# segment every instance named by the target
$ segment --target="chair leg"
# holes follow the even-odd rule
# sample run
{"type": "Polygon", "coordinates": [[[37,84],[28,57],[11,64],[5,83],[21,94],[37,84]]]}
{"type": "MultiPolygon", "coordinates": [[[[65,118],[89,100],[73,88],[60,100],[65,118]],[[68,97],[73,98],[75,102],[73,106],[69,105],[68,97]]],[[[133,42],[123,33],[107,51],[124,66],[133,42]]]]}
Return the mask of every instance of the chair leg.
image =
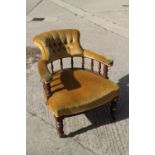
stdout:
{"type": "Polygon", "coordinates": [[[118,97],[116,98],[114,98],[111,104],[110,109],[111,116],[113,121],[115,121],[116,120],[115,115],[115,114],[117,110],[116,106],[117,106],[118,97]]]}
{"type": "Polygon", "coordinates": [[[55,117],[56,123],[56,127],[59,137],[63,137],[64,133],[63,128],[63,117],[55,117]]]}

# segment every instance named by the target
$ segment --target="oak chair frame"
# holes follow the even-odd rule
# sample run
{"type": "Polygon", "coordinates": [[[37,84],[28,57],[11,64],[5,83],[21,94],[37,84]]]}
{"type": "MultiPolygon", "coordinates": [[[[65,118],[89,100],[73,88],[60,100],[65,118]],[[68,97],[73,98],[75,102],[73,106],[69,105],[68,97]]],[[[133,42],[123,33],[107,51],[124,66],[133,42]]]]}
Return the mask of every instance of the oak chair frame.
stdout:
{"type": "MultiPolygon", "coordinates": [[[[86,70],[94,73],[99,76],[102,76],[104,78],[109,79],[108,74],[108,68],[109,66],[96,60],[89,57],[81,56],[71,56],[71,68],[66,68],[64,69],[63,64],[63,58],[60,58],[60,67],[61,71],[64,70],[73,69],[81,69],[86,70]],[[81,57],[82,59],[82,61],[81,68],[79,67],[74,67],[74,57],[81,57]],[[91,61],[91,65],[90,69],[85,68],[85,58],[89,58],[91,61]],[[94,69],[94,61],[97,61],[98,63],[98,71],[97,73],[94,69]],[[103,66],[103,75],[101,72],[101,66],[103,66]]],[[[91,110],[90,110],[71,115],[65,115],[58,117],[54,116],[56,123],[56,127],[59,137],[63,137],[64,135],[63,124],[63,120],[64,118],[73,116],[88,112],[89,111],[91,111],[95,110],[93,109],[91,110]]],[[[117,120],[116,119],[115,116],[115,112],[117,111],[116,107],[116,103],[117,103],[119,97],[117,95],[111,102],[110,109],[110,113],[113,121],[117,120]]],[[[52,94],[51,89],[50,82],[43,82],[43,86],[47,100],[52,94]]],[[[60,71],[60,70],[54,71],[54,65],[52,61],[51,63],[51,70],[52,74],[56,73],[56,72],[60,71]]],[[[96,108],[94,109],[96,109],[102,107],[100,106],[96,108]]]]}

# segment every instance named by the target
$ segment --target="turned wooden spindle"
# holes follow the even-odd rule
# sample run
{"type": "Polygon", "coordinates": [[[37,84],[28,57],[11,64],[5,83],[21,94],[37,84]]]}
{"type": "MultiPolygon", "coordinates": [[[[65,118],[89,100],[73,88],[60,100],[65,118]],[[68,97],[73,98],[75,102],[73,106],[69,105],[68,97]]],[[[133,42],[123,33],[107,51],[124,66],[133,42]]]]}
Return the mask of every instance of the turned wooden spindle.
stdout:
{"type": "Polygon", "coordinates": [[[101,62],[99,62],[98,69],[98,74],[101,75],[101,62]]]}
{"type": "Polygon", "coordinates": [[[73,70],[73,56],[71,56],[71,67],[73,70]]]}
{"type": "Polygon", "coordinates": [[[43,86],[45,93],[47,97],[47,98],[51,96],[51,88],[50,83],[47,83],[43,82],[43,86]]]}
{"type": "Polygon", "coordinates": [[[60,59],[60,67],[62,71],[63,69],[63,62],[61,57],[60,59]]]}
{"type": "Polygon", "coordinates": [[[94,62],[93,58],[92,60],[91,58],[91,70],[93,73],[94,62]]]}
{"type": "Polygon", "coordinates": [[[104,78],[108,79],[108,66],[104,64],[103,71],[104,76],[103,74],[104,78]]]}
{"type": "Polygon", "coordinates": [[[54,67],[52,62],[51,64],[51,71],[53,74],[54,71],[54,67]]]}
{"type": "Polygon", "coordinates": [[[85,61],[84,62],[84,57],[82,55],[82,69],[84,69],[84,65],[85,61]]]}

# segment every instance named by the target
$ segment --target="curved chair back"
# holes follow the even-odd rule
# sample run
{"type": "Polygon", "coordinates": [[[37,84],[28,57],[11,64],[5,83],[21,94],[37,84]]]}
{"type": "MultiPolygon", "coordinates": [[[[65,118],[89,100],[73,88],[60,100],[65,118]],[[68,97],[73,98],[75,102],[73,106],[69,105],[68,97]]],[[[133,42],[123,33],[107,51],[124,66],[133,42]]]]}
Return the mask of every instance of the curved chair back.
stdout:
{"type": "Polygon", "coordinates": [[[80,34],[78,30],[74,29],[65,29],[61,30],[58,30],[42,33],[38,35],[33,38],[34,43],[40,48],[42,56],[41,57],[42,60],[46,60],[49,62],[51,62],[55,60],[60,59],[67,57],[74,56],[82,56],[83,50],[80,44],[79,40],[80,34]]]}

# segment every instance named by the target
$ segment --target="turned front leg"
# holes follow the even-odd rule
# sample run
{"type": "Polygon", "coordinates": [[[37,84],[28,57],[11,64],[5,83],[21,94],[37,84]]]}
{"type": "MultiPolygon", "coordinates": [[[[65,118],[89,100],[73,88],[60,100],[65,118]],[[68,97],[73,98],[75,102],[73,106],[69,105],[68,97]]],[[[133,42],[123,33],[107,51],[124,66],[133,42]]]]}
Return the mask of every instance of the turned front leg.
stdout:
{"type": "Polygon", "coordinates": [[[116,120],[115,115],[115,114],[117,110],[117,105],[118,97],[116,98],[114,98],[111,104],[110,109],[111,116],[114,122],[116,120]]]}
{"type": "Polygon", "coordinates": [[[63,126],[63,117],[55,117],[56,123],[56,127],[59,137],[62,137],[64,135],[63,126]]]}

